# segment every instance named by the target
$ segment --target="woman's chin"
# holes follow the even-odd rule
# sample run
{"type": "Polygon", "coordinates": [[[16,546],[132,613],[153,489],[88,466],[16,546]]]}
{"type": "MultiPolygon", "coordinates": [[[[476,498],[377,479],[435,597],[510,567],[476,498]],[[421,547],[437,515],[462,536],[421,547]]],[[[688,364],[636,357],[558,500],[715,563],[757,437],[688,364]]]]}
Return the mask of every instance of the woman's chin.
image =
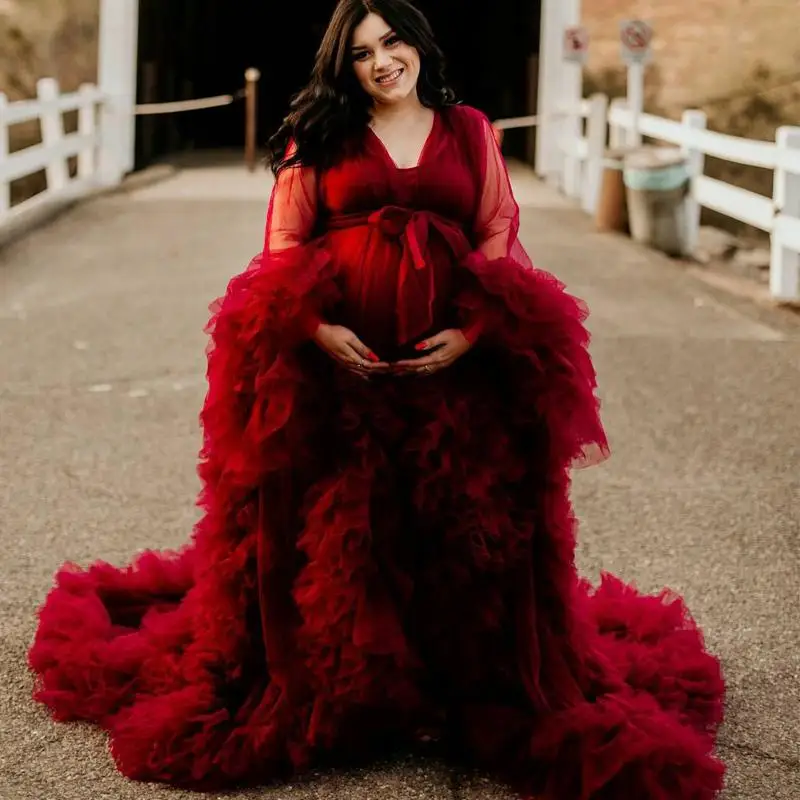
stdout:
{"type": "Polygon", "coordinates": [[[382,86],[378,84],[370,85],[369,92],[377,103],[392,104],[406,100],[414,91],[416,85],[404,75],[397,83],[387,86],[382,86]]]}
{"type": "Polygon", "coordinates": [[[398,104],[407,100],[412,91],[406,87],[399,87],[388,89],[384,89],[373,93],[373,97],[376,103],[386,105],[398,104]]]}

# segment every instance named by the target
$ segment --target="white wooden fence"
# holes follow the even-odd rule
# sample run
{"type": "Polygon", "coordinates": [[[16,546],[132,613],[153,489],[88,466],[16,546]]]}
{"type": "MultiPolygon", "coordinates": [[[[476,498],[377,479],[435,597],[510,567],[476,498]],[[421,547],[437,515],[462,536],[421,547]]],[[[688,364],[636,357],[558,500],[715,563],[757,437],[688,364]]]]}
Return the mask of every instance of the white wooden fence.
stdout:
{"type": "MultiPolygon", "coordinates": [[[[687,201],[687,254],[694,252],[700,225],[701,208],[708,208],[767,232],[771,237],[770,294],[778,301],[800,301],[800,127],[780,127],[775,142],[759,141],[708,131],[704,111],[686,110],[679,121],[642,113],[635,119],[623,100],[609,101],[604,95],[595,95],[574,108],[561,110],[552,122],[560,127],[559,144],[562,156],[558,174],[548,176],[569,196],[579,201],[585,211],[593,213],[597,205],[606,146],[619,147],[638,144],[643,136],[681,148],[686,156],[691,176],[691,185],[687,201]],[[773,197],[767,197],[704,175],[704,162],[707,155],[735,163],[768,169],[774,172],[773,197]]],[[[521,127],[514,120],[498,121],[499,128],[521,127]]],[[[541,123],[537,118],[526,118],[526,124],[541,123]]]]}
{"type": "Polygon", "coordinates": [[[104,100],[103,93],[93,85],[84,85],[75,93],[61,95],[57,81],[51,78],[43,78],[37,84],[37,99],[9,103],[5,95],[0,93],[0,231],[24,215],[46,204],[79,198],[100,185],[101,129],[98,123],[99,112],[104,100]],[[11,182],[33,175],[44,170],[47,184],[45,190],[15,205],[11,206],[11,182]],[[41,134],[41,142],[10,154],[9,127],[29,122],[38,122],[41,134]],[[64,113],[77,112],[78,123],[76,132],[65,134],[64,113]],[[76,158],[77,166],[75,170],[69,170],[69,158],[76,158]]]}

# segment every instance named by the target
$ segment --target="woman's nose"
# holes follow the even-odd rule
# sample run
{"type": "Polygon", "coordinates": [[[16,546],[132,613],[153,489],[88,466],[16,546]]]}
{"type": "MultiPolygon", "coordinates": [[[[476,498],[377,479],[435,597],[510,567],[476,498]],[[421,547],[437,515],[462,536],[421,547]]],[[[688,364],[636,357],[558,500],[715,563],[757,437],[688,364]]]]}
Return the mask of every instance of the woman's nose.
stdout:
{"type": "Polygon", "coordinates": [[[378,49],[375,53],[374,60],[375,66],[378,70],[386,68],[391,65],[391,56],[386,50],[378,49]]]}

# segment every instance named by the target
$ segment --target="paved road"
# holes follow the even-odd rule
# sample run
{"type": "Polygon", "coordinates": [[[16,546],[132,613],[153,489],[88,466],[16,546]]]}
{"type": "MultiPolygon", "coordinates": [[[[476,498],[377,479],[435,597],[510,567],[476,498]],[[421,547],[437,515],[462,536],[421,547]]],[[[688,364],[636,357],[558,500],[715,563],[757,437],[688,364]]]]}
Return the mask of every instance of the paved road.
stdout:
{"type": "MultiPolygon", "coordinates": [[[[4,800],[189,800],[197,795],[126,782],[113,772],[101,732],[81,726],[56,726],[28,700],[30,681],[23,664],[35,612],[59,563],[102,557],[121,564],[138,548],[180,545],[195,521],[197,418],[203,394],[206,306],[260,246],[268,183],[264,174],[249,175],[237,167],[204,165],[160,183],[85,204],[0,254],[0,604],[2,639],[0,648],[0,797],[4,800]]],[[[669,585],[686,595],[713,648],[724,660],[732,693],[720,750],[731,766],[727,800],[796,800],[800,795],[800,615],[797,610],[800,488],[800,326],[790,318],[712,293],[667,261],[620,238],[594,234],[587,219],[521,170],[514,179],[523,210],[523,239],[541,266],[557,273],[592,305],[595,354],[615,456],[609,464],[576,477],[575,500],[582,520],[581,567],[591,575],[608,568],[650,590],[669,585]]],[[[438,800],[503,800],[508,795],[477,778],[452,774],[436,763],[391,764],[367,773],[318,777],[297,786],[228,795],[229,799],[390,798],[438,800]]]]}

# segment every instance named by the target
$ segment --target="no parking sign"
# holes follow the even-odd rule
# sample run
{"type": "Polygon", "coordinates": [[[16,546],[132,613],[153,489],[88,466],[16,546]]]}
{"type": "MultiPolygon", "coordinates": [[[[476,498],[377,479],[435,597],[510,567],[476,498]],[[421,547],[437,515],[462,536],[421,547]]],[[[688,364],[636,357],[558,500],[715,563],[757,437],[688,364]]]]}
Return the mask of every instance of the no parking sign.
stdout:
{"type": "Polygon", "coordinates": [[[620,27],[620,40],[623,60],[629,64],[642,64],[650,60],[653,31],[650,25],[642,20],[634,19],[621,22],[620,27]]]}
{"type": "Polygon", "coordinates": [[[582,26],[570,26],[565,29],[563,43],[563,57],[565,61],[572,63],[584,64],[587,60],[589,44],[589,35],[587,29],[582,26]]]}

